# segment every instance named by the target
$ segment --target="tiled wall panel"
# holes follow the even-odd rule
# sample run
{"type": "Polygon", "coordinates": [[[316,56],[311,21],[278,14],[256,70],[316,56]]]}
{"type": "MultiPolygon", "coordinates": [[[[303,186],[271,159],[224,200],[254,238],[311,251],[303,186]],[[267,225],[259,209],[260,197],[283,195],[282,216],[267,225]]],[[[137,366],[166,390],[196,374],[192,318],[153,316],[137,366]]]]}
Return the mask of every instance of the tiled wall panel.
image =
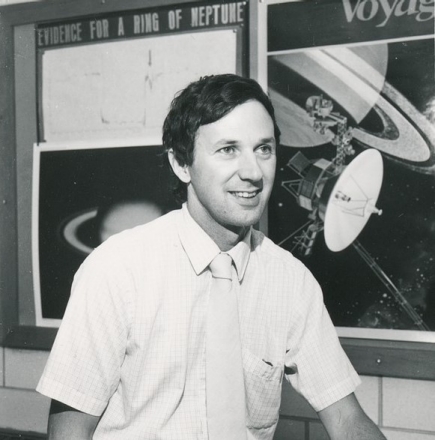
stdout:
{"type": "Polygon", "coordinates": [[[419,433],[408,431],[401,431],[389,429],[383,429],[382,431],[388,440],[435,440],[435,433],[419,433]]]}
{"type": "Polygon", "coordinates": [[[3,369],[4,363],[4,350],[1,346],[0,348],[0,386],[4,386],[4,367],[3,369]]]}
{"type": "Polygon", "coordinates": [[[48,352],[29,350],[5,349],[4,355],[5,357],[5,386],[8,387],[30,389],[34,390],[40,378],[48,357],[48,352]]]}
{"type": "Polygon", "coordinates": [[[302,417],[316,419],[318,418],[317,414],[303,397],[298,394],[286,380],[284,380],[283,387],[281,405],[280,411],[281,415],[302,417]]]}
{"type": "Polygon", "coordinates": [[[46,398],[33,391],[8,388],[0,388],[0,428],[11,429],[24,432],[35,432],[42,433],[46,432],[49,407],[49,399],[46,398]]]}
{"type": "Polygon", "coordinates": [[[317,423],[313,422],[309,424],[309,440],[329,440],[329,436],[327,434],[325,429],[321,423],[317,423]]]}
{"type": "Polygon", "coordinates": [[[381,379],[377,377],[361,376],[362,383],[356,390],[355,394],[361,406],[369,417],[377,424],[379,424],[379,397],[380,393],[381,379]]]}
{"type": "Polygon", "coordinates": [[[277,429],[275,433],[274,440],[305,439],[305,426],[306,424],[302,421],[297,421],[291,420],[281,419],[278,424],[277,429]]]}
{"type": "Polygon", "coordinates": [[[431,431],[435,432],[435,382],[430,381],[410,380],[390,378],[383,378],[383,404],[382,408],[383,416],[383,427],[389,427],[402,428],[412,430],[427,431],[431,431]]]}

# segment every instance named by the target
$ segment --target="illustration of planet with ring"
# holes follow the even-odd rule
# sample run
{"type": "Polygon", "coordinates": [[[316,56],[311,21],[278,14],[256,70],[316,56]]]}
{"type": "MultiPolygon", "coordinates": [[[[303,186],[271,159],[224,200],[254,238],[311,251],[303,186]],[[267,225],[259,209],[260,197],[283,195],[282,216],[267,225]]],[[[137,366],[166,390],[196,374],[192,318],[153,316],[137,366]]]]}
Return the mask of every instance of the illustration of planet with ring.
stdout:
{"type": "Polygon", "coordinates": [[[285,146],[301,148],[323,145],[331,141],[334,135],[329,129],[324,134],[316,133],[312,127],[312,122],[304,107],[305,101],[297,102],[298,86],[287,79],[286,90],[281,80],[287,77],[299,78],[307,88],[315,88],[328,99],[333,99],[334,107],[340,107],[340,113],[346,112],[350,119],[349,125],[353,127],[353,139],[364,147],[377,149],[391,159],[402,161],[404,165],[416,171],[428,173],[435,168],[435,126],[402,94],[385,80],[388,64],[388,44],[373,44],[364,46],[348,47],[333,47],[280,54],[271,56],[269,60],[269,91],[276,111],[277,121],[282,133],[281,142],[285,146]],[[367,117],[376,121],[374,130],[365,128],[359,124],[367,117]]]}
{"type": "Polygon", "coordinates": [[[91,208],[72,216],[64,222],[61,228],[61,234],[66,242],[74,249],[84,254],[89,254],[96,247],[111,236],[124,230],[147,223],[159,217],[163,214],[163,210],[155,203],[145,200],[128,200],[115,203],[103,209],[99,208],[91,208]]]}

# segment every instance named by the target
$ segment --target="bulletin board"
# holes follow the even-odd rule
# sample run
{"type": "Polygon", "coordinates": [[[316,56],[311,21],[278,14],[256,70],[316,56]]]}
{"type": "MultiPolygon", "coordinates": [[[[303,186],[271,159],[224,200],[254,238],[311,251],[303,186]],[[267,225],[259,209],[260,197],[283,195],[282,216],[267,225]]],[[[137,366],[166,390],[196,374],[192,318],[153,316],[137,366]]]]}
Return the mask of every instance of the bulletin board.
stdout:
{"type": "MultiPolygon", "coordinates": [[[[423,1],[395,2],[386,9],[387,2],[373,2],[323,0],[310,2],[279,2],[268,6],[268,86],[282,134],[276,182],[269,208],[269,234],[273,240],[302,259],[321,284],[326,305],[341,337],[424,342],[435,342],[435,89],[434,58],[434,5],[423,1]],[[379,173],[369,166],[365,168],[363,177],[369,183],[360,186],[358,200],[352,200],[349,185],[334,193],[339,200],[321,199],[341,178],[313,177],[313,173],[329,173],[331,163],[343,162],[344,171],[362,154],[370,150],[380,153],[383,171],[379,173]],[[360,233],[343,248],[335,249],[326,240],[326,220],[331,203],[347,205],[348,220],[336,228],[339,234],[353,225],[359,210],[373,209],[360,233]],[[382,180],[379,194],[372,201],[365,190],[378,178],[382,180]],[[338,158],[338,143],[347,143],[347,153],[338,158]],[[316,191],[310,194],[306,187],[313,183],[316,191]]],[[[354,185],[358,185],[361,181],[350,173],[354,185]]]]}
{"type": "Polygon", "coordinates": [[[248,12],[246,2],[197,2],[178,6],[138,10],[38,24],[36,31],[39,94],[38,107],[39,142],[34,146],[32,238],[34,286],[37,325],[58,327],[67,303],[74,274],[87,255],[107,237],[107,227],[113,232],[144,223],[176,208],[168,187],[168,170],[162,166],[161,128],[171,102],[176,93],[201,76],[224,73],[246,74],[248,59],[248,12]],[[122,213],[115,226],[107,218],[116,210],[122,213]]]}

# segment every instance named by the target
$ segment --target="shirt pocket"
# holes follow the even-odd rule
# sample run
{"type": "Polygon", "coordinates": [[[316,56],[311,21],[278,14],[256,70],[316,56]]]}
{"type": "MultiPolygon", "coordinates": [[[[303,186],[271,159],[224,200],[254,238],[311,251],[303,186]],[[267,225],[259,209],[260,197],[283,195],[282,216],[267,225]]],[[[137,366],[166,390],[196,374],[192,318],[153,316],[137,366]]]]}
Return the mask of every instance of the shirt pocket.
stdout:
{"type": "Polygon", "coordinates": [[[281,398],[281,391],[284,366],[283,362],[275,363],[266,359],[262,359],[253,354],[245,348],[243,350],[243,361],[246,396],[247,418],[247,427],[256,429],[269,427],[277,423],[279,416],[279,410],[281,398]]]}

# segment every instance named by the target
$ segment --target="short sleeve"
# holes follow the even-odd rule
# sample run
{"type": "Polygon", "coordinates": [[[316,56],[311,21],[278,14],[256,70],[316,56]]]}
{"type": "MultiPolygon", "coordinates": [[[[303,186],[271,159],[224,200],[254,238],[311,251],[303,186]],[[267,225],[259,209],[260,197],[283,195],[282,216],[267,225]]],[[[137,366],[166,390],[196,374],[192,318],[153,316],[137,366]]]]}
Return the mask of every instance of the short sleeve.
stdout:
{"type": "Polygon", "coordinates": [[[286,369],[286,376],[296,391],[303,395],[315,410],[319,411],[353,392],[360,383],[360,379],[342,348],[335,329],[323,301],[323,296],[319,285],[310,272],[304,268],[301,275],[295,284],[296,294],[295,314],[291,324],[287,342],[287,351],[285,363],[286,369]]]}
{"type": "Polygon", "coordinates": [[[97,416],[101,415],[119,382],[121,366],[124,358],[128,341],[129,324],[131,317],[131,304],[128,277],[117,262],[97,249],[85,261],[75,275],[70,299],[48,361],[37,388],[39,392],[79,410],[97,416]]]}

